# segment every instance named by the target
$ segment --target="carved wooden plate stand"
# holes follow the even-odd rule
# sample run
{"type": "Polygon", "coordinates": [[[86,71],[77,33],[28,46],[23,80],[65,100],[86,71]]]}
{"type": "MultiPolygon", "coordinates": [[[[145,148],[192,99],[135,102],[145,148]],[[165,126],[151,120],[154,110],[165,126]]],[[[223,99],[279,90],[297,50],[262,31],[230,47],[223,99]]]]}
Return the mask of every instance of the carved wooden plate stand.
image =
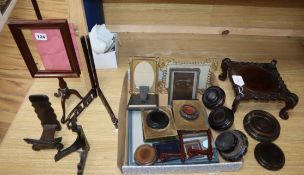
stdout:
{"type": "Polygon", "coordinates": [[[232,107],[233,112],[236,111],[240,101],[244,100],[248,100],[273,101],[285,101],[285,105],[280,111],[279,116],[285,120],[289,118],[287,111],[294,108],[297,104],[299,99],[297,95],[290,92],[281,77],[276,67],[277,60],[273,60],[269,63],[238,62],[232,61],[228,57],[222,60],[221,66],[222,72],[219,76],[219,79],[223,81],[227,79],[227,74],[231,83],[232,83],[235,94],[235,98],[232,107]]]}

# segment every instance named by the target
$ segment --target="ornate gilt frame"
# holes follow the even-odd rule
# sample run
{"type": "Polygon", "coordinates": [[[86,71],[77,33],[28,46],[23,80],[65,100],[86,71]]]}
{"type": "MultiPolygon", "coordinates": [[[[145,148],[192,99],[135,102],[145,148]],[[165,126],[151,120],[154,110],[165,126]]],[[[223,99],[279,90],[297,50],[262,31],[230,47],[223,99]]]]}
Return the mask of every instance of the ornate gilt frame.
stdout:
{"type": "Polygon", "coordinates": [[[154,81],[153,86],[149,89],[149,93],[152,94],[156,94],[158,89],[158,62],[157,58],[151,57],[140,57],[134,56],[136,57],[132,57],[129,59],[130,69],[130,93],[133,94],[139,93],[139,89],[137,88],[136,87],[134,80],[134,72],[136,67],[139,63],[144,62],[144,61],[148,63],[152,66],[154,73],[154,81]]]}
{"type": "MultiPolygon", "coordinates": [[[[158,91],[161,93],[168,93],[168,88],[166,87],[167,75],[169,73],[168,70],[168,65],[173,63],[174,64],[185,64],[190,65],[188,64],[199,65],[210,64],[211,66],[211,68],[210,68],[207,80],[208,84],[210,85],[211,76],[211,72],[213,72],[217,69],[218,65],[218,60],[217,58],[191,59],[185,59],[187,60],[180,58],[162,57],[158,59],[158,63],[160,71],[162,74],[162,80],[158,82],[158,91]]],[[[204,91],[204,89],[198,89],[198,92],[202,94],[204,91]]]]}

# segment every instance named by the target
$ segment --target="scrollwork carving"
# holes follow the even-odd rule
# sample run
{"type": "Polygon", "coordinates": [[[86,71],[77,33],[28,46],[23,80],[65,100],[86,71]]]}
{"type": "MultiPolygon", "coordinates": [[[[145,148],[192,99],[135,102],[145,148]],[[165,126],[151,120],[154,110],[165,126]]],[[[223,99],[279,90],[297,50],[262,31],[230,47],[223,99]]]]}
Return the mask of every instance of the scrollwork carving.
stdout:
{"type": "Polygon", "coordinates": [[[235,98],[231,109],[235,112],[237,109],[239,103],[243,100],[256,100],[265,102],[272,101],[284,101],[286,106],[281,109],[279,114],[281,118],[285,120],[289,118],[287,111],[294,108],[297,104],[299,99],[297,95],[290,92],[281,77],[276,67],[277,61],[273,60],[269,63],[238,62],[232,61],[228,58],[224,58],[221,65],[222,72],[219,76],[219,79],[223,81],[227,78],[227,74],[231,83],[232,83],[235,94],[235,98]],[[233,81],[232,75],[238,75],[243,78],[245,83],[242,87],[242,91],[239,90],[239,85],[233,81]]]}

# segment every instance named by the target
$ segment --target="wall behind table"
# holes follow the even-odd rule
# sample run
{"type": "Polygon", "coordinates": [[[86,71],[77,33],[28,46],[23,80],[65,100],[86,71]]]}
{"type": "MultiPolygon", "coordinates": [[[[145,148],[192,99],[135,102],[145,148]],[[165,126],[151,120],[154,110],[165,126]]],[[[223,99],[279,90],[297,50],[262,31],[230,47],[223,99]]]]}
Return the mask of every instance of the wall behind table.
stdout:
{"type": "Polygon", "coordinates": [[[158,3],[158,0],[147,0],[142,3],[128,3],[131,2],[140,2],[137,0],[126,0],[122,1],[116,0],[105,0],[104,7],[105,17],[106,23],[112,30],[120,32],[155,32],[159,33],[166,30],[174,32],[178,31],[188,33],[197,33],[210,34],[219,33],[228,28],[232,33],[239,34],[244,34],[248,33],[251,35],[282,36],[304,36],[304,1],[290,1],[286,2],[281,0],[276,3],[273,1],[250,1],[249,3],[239,0],[230,1],[225,3],[225,1],[206,0],[201,2],[197,1],[191,1],[186,4],[184,0],[174,1],[164,1],[167,3],[158,3]]]}

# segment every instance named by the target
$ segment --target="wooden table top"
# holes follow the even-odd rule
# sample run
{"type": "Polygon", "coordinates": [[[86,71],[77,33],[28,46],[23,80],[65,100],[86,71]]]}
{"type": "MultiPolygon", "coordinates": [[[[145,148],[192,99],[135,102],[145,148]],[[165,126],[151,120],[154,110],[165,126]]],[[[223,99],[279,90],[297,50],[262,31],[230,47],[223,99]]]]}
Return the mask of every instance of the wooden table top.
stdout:
{"type": "MultiPolygon", "coordinates": [[[[282,55],[277,57],[279,71],[285,82],[290,90],[298,95],[300,100],[298,104],[293,110],[289,111],[290,117],[287,121],[278,117],[279,110],[285,105],[283,103],[273,102],[269,103],[251,102],[241,103],[235,115],[235,128],[245,132],[242,124],[244,115],[253,109],[261,109],[269,112],[277,118],[281,126],[281,132],[279,137],[275,142],[285,152],[286,162],[284,167],[281,171],[272,172],[261,167],[254,158],[254,147],[258,142],[253,139],[247,134],[249,142],[249,146],[248,151],[244,158],[244,164],[240,171],[232,172],[223,172],[218,174],[301,174],[304,170],[303,162],[304,152],[304,126],[303,118],[304,112],[302,99],[304,91],[304,83],[303,79],[304,62],[302,58],[304,54],[300,47],[287,48],[288,44],[292,46],[296,41],[286,44],[282,40],[276,41],[267,38],[264,40],[274,45],[265,46],[262,50],[257,51],[256,47],[248,48],[246,44],[239,44],[239,47],[233,47],[234,53],[241,52],[233,56],[241,59],[251,54],[259,52],[255,57],[261,56],[264,52],[277,53],[273,51],[276,50],[282,55]],[[248,50],[245,56],[242,49],[248,50]]],[[[57,162],[53,161],[57,150],[49,150],[33,151],[30,145],[24,142],[22,138],[39,138],[43,129],[27,97],[32,94],[47,94],[49,97],[58,119],[61,118],[62,112],[59,99],[53,96],[58,87],[58,83],[56,79],[36,79],[33,85],[29,91],[12,124],[0,146],[0,174],[11,175],[19,174],[30,175],[76,174],[79,157],[79,153],[74,153],[57,162]]],[[[121,174],[117,166],[117,133],[112,124],[110,118],[101,102],[97,97],[88,108],[84,110],[79,118],[78,122],[83,128],[91,148],[89,152],[84,174],[121,174]]],[[[118,112],[123,77],[127,67],[127,55],[136,54],[129,51],[128,47],[123,47],[129,44],[135,47],[137,43],[129,43],[131,39],[122,43],[119,69],[113,70],[106,70],[98,71],[99,80],[103,91],[113,109],[116,115],[118,112]]],[[[62,143],[67,147],[74,142],[76,138],[76,134],[71,132],[63,124],[63,130],[57,133],[57,137],[63,137],[62,143]]],[[[234,94],[230,82],[227,80],[223,82],[219,80],[219,85],[225,90],[226,96],[226,103],[230,108],[233,102],[234,94]]],[[[66,79],[70,88],[77,89],[83,96],[87,91],[81,79],[66,79]]],[[[73,96],[68,100],[67,107],[69,112],[80,100],[73,96]]],[[[246,41],[257,47],[261,39],[255,39],[246,41]]],[[[252,60],[260,62],[270,62],[269,55],[266,59],[251,58],[252,60]]],[[[233,41],[233,38],[228,42],[244,41],[244,38],[239,37],[233,41]]],[[[150,43],[150,47],[158,47],[157,44],[150,43]]],[[[215,73],[217,76],[220,72],[219,67],[215,73]]],[[[143,51],[147,51],[147,47],[143,46],[143,51]]],[[[121,38],[128,38],[126,35],[121,38]]],[[[184,40],[178,42],[188,42],[184,40]]],[[[225,46],[222,47],[225,52],[225,46]]]]}

